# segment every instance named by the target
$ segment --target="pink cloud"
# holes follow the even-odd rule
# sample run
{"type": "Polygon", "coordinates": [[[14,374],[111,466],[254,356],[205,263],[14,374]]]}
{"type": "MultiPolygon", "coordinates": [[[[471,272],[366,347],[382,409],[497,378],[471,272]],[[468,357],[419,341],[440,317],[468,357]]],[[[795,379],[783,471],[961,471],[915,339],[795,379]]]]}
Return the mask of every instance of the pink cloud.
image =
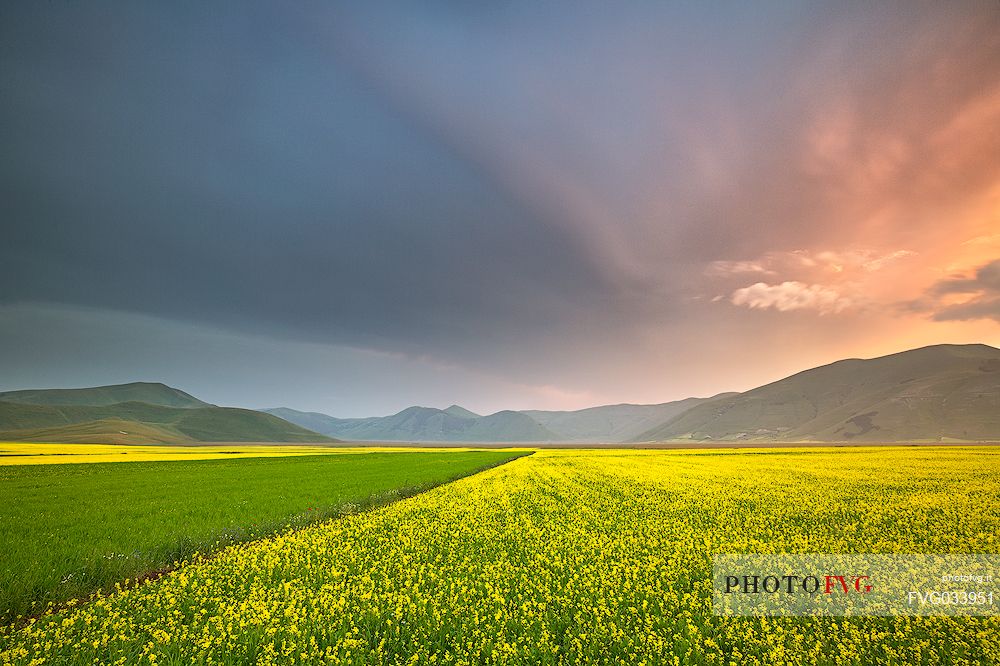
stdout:
{"type": "Polygon", "coordinates": [[[754,309],[775,309],[783,312],[797,310],[814,310],[822,314],[839,313],[853,304],[851,300],[835,289],[817,284],[808,285],[797,281],[787,281],[782,283],[771,285],[761,282],[734,291],[730,299],[733,304],[754,309]]]}

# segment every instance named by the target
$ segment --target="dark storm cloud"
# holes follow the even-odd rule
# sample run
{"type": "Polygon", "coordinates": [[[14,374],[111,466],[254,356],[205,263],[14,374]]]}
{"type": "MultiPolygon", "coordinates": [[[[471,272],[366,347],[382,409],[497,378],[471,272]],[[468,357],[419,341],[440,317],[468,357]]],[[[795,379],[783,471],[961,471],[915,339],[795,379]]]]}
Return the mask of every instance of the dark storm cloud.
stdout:
{"type": "Polygon", "coordinates": [[[568,235],[543,224],[407,118],[372,94],[326,50],[304,16],[262,11],[224,14],[204,5],[88,6],[36,3],[4,8],[2,51],[3,111],[2,199],[6,202],[5,242],[0,249],[4,301],[51,301],[108,307],[267,330],[291,336],[420,351],[437,344],[447,348],[477,336],[506,336],[512,328],[554,326],[568,304],[603,287],[568,235]]]}

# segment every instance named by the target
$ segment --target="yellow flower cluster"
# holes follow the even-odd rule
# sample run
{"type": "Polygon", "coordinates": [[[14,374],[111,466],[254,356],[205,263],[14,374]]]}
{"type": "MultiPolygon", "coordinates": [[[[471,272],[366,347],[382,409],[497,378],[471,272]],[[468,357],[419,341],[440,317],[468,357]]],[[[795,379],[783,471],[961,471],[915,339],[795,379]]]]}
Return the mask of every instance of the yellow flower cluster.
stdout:
{"type": "Polygon", "coordinates": [[[845,664],[978,664],[1000,662],[1000,618],[727,618],[712,616],[711,555],[722,552],[998,552],[1000,528],[1000,456],[995,448],[963,449],[885,449],[749,452],[541,452],[383,508],[230,549],[210,559],[191,562],[165,577],[108,595],[18,627],[0,630],[0,663],[205,664],[845,664]]]}

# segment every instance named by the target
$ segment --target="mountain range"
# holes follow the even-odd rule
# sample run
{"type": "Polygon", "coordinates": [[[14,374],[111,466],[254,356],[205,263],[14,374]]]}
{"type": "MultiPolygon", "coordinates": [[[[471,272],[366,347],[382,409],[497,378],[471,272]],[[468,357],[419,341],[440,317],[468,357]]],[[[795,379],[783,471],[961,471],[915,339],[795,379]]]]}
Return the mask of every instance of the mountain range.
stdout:
{"type": "Polygon", "coordinates": [[[325,434],[336,433],[339,439],[363,441],[432,441],[455,442],[535,442],[556,441],[559,437],[526,415],[511,411],[502,411],[486,416],[481,416],[457,406],[441,409],[413,406],[387,417],[351,418],[341,419],[318,413],[306,413],[287,408],[263,410],[299,425],[308,423],[310,429],[325,434]]]}
{"type": "Polygon", "coordinates": [[[935,345],[872,359],[848,359],[805,371],[743,393],[727,393],[708,398],[695,398],[654,405],[609,405],[574,411],[529,410],[481,416],[455,405],[444,410],[415,406],[390,416],[347,420],[284,408],[265,411],[321,433],[342,439],[379,441],[572,442],[739,441],[879,441],[1000,440],[1000,349],[979,345],[935,345]]]}
{"type": "Polygon", "coordinates": [[[572,411],[507,410],[483,416],[455,404],[445,409],[414,406],[385,417],[341,418],[283,407],[257,411],[212,405],[180,390],[158,383],[137,383],[79,389],[20,390],[0,393],[0,440],[103,443],[296,442],[368,441],[541,443],[635,443],[665,441],[865,441],[1000,441],[1000,349],[980,344],[967,345],[936,345],[871,359],[847,359],[805,371],[749,391],[649,405],[617,404],[572,411]]]}
{"type": "Polygon", "coordinates": [[[650,405],[623,404],[600,406],[574,411],[503,411],[483,416],[456,405],[441,409],[414,406],[387,417],[352,418],[342,419],[315,412],[302,412],[287,408],[268,409],[264,411],[320,433],[346,440],[369,441],[522,442],[623,442],[694,406],[713,399],[688,398],[680,401],[650,405]]]}

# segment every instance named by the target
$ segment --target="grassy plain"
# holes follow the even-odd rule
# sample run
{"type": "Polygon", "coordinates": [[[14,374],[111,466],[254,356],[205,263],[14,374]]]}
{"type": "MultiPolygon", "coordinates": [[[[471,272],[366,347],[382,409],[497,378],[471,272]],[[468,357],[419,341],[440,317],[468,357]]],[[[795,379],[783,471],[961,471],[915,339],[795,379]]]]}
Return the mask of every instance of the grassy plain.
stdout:
{"type": "MultiPolygon", "coordinates": [[[[318,450],[299,446],[276,457],[244,457],[210,460],[189,460],[205,451],[172,447],[94,447],[83,445],[51,445],[46,461],[63,460],[77,448],[94,449],[93,456],[130,460],[145,455],[188,456],[187,461],[131,462],[0,466],[0,533],[5,537],[0,553],[0,619],[42,610],[48,602],[79,597],[133,576],[149,573],[194,554],[269,535],[291,526],[299,526],[391,501],[507,460],[518,454],[509,452],[373,452],[338,455],[287,455],[318,450]],[[66,456],[53,453],[60,446],[66,456]]],[[[38,445],[25,445],[21,452],[36,453],[38,445]]],[[[245,450],[240,456],[266,452],[245,450]]]]}
{"type": "Polygon", "coordinates": [[[41,619],[26,627],[0,630],[0,663],[24,664],[36,657],[54,663],[100,663],[601,664],[983,664],[1000,662],[1000,618],[726,618],[712,616],[710,555],[721,552],[998,552],[1000,543],[1000,449],[980,448],[894,448],[740,451],[544,451],[381,508],[227,550],[211,560],[191,563],[160,579],[41,619]]]}

